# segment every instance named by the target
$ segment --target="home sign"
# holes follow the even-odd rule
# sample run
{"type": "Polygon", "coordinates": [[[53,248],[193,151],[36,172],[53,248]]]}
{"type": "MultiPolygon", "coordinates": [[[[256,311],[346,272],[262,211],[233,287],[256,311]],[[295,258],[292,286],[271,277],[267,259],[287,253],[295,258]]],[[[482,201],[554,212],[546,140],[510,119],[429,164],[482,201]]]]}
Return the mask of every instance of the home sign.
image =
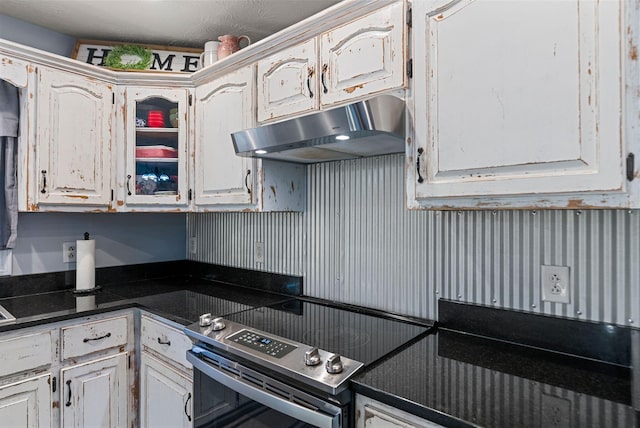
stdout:
{"type": "Polygon", "coordinates": [[[125,71],[184,72],[188,73],[196,71],[199,66],[200,54],[202,50],[191,48],[142,44],[127,44],[120,42],[111,42],[91,40],[77,40],[72,53],[71,58],[93,65],[118,69],[125,71]],[[141,57],[139,63],[133,58],[141,57]],[[134,66],[141,63],[142,67],[134,66]]]}

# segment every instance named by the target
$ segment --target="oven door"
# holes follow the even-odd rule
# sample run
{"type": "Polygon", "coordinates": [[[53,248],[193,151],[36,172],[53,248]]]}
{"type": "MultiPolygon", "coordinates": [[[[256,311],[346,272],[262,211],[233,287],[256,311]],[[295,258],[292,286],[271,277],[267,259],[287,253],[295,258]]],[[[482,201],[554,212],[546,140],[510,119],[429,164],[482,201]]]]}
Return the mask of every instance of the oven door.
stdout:
{"type": "Polygon", "coordinates": [[[346,407],[340,407],[299,390],[200,347],[194,347],[193,351],[188,351],[187,360],[193,364],[194,372],[194,428],[207,427],[275,427],[279,428],[300,427],[342,428],[348,426],[344,421],[348,413],[346,407]]]}

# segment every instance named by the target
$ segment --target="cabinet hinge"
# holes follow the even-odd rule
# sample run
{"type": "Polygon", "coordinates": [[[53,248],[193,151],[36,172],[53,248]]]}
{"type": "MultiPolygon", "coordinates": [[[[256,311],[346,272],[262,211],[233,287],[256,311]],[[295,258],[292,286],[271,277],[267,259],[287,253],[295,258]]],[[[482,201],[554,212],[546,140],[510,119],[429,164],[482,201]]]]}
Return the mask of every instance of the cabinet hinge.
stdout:
{"type": "Polygon", "coordinates": [[[52,392],[55,393],[57,389],[57,378],[53,376],[51,385],[52,389],[52,392]]]}
{"type": "Polygon", "coordinates": [[[408,8],[407,12],[406,13],[406,25],[410,28],[412,28],[412,8],[408,8]]]}
{"type": "Polygon", "coordinates": [[[128,368],[131,369],[131,355],[128,355],[128,368]]]}
{"type": "Polygon", "coordinates": [[[115,190],[111,189],[111,199],[109,200],[113,201],[114,199],[114,191],[115,190]]]}
{"type": "Polygon", "coordinates": [[[188,194],[188,200],[191,201],[192,199],[192,189],[189,189],[188,194]]]}
{"type": "Polygon", "coordinates": [[[112,104],[116,105],[115,104],[115,94],[116,93],[112,92],[112,104]]]}
{"type": "Polygon", "coordinates": [[[413,77],[413,60],[411,59],[409,59],[406,64],[406,72],[408,77],[411,78],[413,77]]]}
{"type": "Polygon", "coordinates": [[[192,106],[193,95],[191,94],[189,94],[188,99],[189,106],[192,106]]]}
{"type": "Polygon", "coordinates": [[[635,177],[635,168],[634,155],[633,153],[629,153],[626,159],[626,176],[628,181],[632,181],[635,177]]]}

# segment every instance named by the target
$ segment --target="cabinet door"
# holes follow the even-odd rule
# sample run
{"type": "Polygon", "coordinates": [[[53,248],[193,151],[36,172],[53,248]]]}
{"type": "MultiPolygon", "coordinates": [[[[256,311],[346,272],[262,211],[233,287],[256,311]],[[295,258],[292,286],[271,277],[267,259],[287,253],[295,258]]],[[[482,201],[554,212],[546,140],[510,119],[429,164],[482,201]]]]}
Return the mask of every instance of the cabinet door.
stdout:
{"type": "Polygon", "coordinates": [[[254,72],[253,67],[246,67],[226,76],[196,88],[196,100],[195,113],[196,117],[195,164],[196,181],[195,186],[195,204],[200,205],[251,204],[253,184],[256,179],[256,163],[253,159],[236,156],[231,137],[231,133],[254,126],[255,115],[253,102],[254,72]]]}
{"type": "MultiPolygon", "coordinates": [[[[620,2],[577,1],[510,2],[479,1],[416,1],[414,8],[414,52],[415,144],[407,155],[409,173],[417,175],[409,180],[416,190],[407,194],[431,206],[460,206],[466,203],[454,197],[476,198],[469,206],[488,207],[532,206],[532,199],[538,195],[578,194],[566,198],[563,207],[584,207],[580,192],[624,192],[623,160],[621,137],[620,2]],[[510,196],[511,199],[487,201],[486,196],[510,196]]],[[[545,196],[535,199],[536,206],[549,206],[545,196]]]]}
{"type": "Polygon", "coordinates": [[[322,35],[320,44],[321,66],[320,72],[322,90],[322,105],[326,106],[343,101],[362,97],[379,92],[402,87],[404,83],[404,25],[403,2],[399,2],[322,35]]]}
{"type": "Polygon", "coordinates": [[[316,39],[314,38],[309,41],[277,53],[258,62],[257,96],[258,104],[258,121],[262,122],[279,118],[296,113],[302,113],[318,109],[318,100],[320,95],[317,90],[317,60],[316,39]]]}
{"type": "Polygon", "coordinates": [[[141,356],[140,379],[140,415],[142,427],[174,427],[192,427],[192,382],[189,377],[161,362],[144,351],[141,356]]]}
{"type": "Polygon", "coordinates": [[[187,123],[186,118],[188,106],[188,91],[184,89],[157,89],[128,87],[125,92],[127,110],[126,115],[126,157],[125,198],[127,205],[188,205],[187,154],[187,123]]]}
{"type": "Polygon", "coordinates": [[[113,111],[113,94],[111,85],[70,73],[42,68],[39,72],[37,96],[37,119],[36,146],[37,170],[31,175],[37,184],[36,199],[38,204],[55,204],[109,206],[111,200],[112,180],[112,159],[111,155],[113,111]]]}
{"type": "Polygon", "coordinates": [[[127,353],[121,353],[116,355],[61,369],[60,405],[62,409],[62,427],[122,427],[127,426],[128,395],[127,390],[127,353]]]}
{"type": "Polygon", "coordinates": [[[43,375],[3,386],[0,386],[0,428],[8,428],[25,427],[34,428],[51,426],[51,406],[52,400],[50,387],[51,377],[49,373],[43,375]]]}

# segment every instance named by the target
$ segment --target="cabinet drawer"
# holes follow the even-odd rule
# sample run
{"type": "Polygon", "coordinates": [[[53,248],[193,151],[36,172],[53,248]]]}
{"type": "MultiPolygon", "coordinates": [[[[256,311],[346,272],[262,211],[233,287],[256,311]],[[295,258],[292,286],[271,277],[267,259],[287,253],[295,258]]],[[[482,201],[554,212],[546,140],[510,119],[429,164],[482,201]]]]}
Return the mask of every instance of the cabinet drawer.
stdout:
{"type": "Polygon", "coordinates": [[[122,345],[126,345],[127,341],[127,316],[122,316],[105,320],[67,327],[61,328],[62,342],[62,360],[80,356],[122,345]]]}
{"type": "Polygon", "coordinates": [[[7,375],[37,368],[38,367],[50,365],[52,358],[51,332],[43,332],[5,340],[0,339],[0,377],[7,375]]]}
{"type": "Polygon", "coordinates": [[[164,357],[187,368],[191,369],[192,365],[186,360],[186,352],[192,347],[192,343],[183,332],[179,330],[145,316],[141,317],[141,334],[140,343],[144,350],[151,350],[164,357]]]}

